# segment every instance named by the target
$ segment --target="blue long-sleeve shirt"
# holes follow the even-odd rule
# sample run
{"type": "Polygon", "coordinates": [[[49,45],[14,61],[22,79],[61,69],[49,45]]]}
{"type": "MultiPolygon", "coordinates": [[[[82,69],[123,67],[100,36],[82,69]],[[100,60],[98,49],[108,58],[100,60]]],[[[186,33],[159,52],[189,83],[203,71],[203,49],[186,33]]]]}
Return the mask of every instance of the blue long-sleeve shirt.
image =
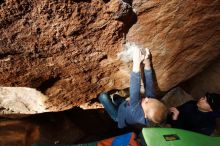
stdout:
{"type": "MultiPolygon", "coordinates": [[[[132,71],[130,78],[130,101],[125,101],[119,106],[118,115],[118,126],[119,128],[123,128],[129,125],[138,125],[145,126],[149,125],[149,123],[148,119],[145,118],[145,115],[143,109],[141,105],[141,101],[142,101],[140,92],[141,78],[140,72],[137,73],[133,72],[132,71]]],[[[152,70],[145,70],[144,73],[144,82],[145,92],[145,96],[150,97],[154,97],[154,87],[153,83],[152,70]]]]}

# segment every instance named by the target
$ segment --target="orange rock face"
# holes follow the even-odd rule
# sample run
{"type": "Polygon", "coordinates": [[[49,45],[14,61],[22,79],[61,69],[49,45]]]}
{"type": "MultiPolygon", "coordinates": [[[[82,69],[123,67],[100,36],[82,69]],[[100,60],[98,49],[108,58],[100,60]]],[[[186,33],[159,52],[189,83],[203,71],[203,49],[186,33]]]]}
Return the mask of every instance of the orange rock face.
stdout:
{"type": "Polygon", "coordinates": [[[119,76],[117,82],[115,76],[121,63],[117,59],[116,53],[121,49],[121,42],[128,25],[123,23],[124,19],[129,20],[127,18],[132,9],[118,0],[114,0],[110,2],[101,0],[89,0],[83,1],[79,0],[75,1],[69,0],[46,0],[38,1],[26,0],[18,2],[10,0],[1,2],[0,17],[0,73],[1,71],[0,82],[0,86],[24,86],[36,88],[51,98],[46,102],[48,109],[56,111],[67,109],[85,102],[95,97],[99,92],[113,89],[117,86],[122,88],[120,81],[124,78],[119,76]]]}
{"type": "Polygon", "coordinates": [[[220,1],[208,1],[204,0],[188,1],[184,1],[176,0],[172,1],[166,0],[165,1],[159,0],[137,0],[133,2],[133,8],[137,15],[137,20],[136,24],[132,26],[127,35],[127,41],[138,43],[143,46],[151,49],[153,56],[153,64],[157,77],[159,89],[162,91],[166,91],[202,71],[209,65],[211,61],[215,60],[220,55],[220,31],[219,33],[220,25],[220,10],[219,12],[220,1]]]}
{"type": "Polygon", "coordinates": [[[0,86],[25,86],[35,88],[39,90],[49,97],[46,104],[48,110],[57,111],[68,109],[86,102],[96,97],[99,92],[115,89],[121,89],[129,87],[129,81],[130,63],[119,60],[117,55],[124,50],[123,44],[132,42],[141,46],[150,48],[153,56],[153,66],[155,70],[157,80],[160,91],[166,91],[201,72],[215,59],[220,55],[220,14],[220,1],[208,0],[185,1],[175,0],[171,1],[167,0],[136,0],[132,1],[122,0],[38,0],[24,0],[20,1],[6,0],[2,0],[0,5],[0,86]]]}

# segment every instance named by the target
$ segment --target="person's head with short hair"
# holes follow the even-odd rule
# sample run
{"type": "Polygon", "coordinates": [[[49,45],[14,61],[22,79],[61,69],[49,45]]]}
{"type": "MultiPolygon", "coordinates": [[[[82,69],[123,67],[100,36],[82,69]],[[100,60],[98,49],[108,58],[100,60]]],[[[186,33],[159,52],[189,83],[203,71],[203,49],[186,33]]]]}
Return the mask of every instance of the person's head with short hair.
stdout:
{"type": "Polygon", "coordinates": [[[149,98],[147,97],[142,99],[141,105],[144,111],[145,117],[146,118],[154,123],[159,124],[163,122],[166,118],[168,113],[168,110],[166,106],[160,101],[156,99],[152,98],[149,98]]]}
{"type": "Polygon", "coordinates": [[[209,93],[207,92],[204,97],[202,97],[198,100],[197,105],[198,109],[203,112],[209,112],[213,111],[214,112],[219,111],[220,113],[220,94],[213,93],[209,93]]]}

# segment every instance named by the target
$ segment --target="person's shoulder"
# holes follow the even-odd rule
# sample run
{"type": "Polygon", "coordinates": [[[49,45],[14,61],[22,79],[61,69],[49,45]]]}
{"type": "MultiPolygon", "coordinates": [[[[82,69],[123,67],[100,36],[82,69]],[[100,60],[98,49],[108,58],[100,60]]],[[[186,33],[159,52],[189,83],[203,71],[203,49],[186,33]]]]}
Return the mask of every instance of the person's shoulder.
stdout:
{"type": "Polygon", "coordinates": [[[198,102],[195,100],[191,100],[187,102],[184,104],[189,104],[190,106],[190,104],[194,105],[198,102]]]}
{"type": "Polygon", "coordinates": [[[197,101],[193,100],[191,100],[186,102],[180,106],[178,107],[181,108],[192,108],[196,106],[197,106],[197,101]]]}

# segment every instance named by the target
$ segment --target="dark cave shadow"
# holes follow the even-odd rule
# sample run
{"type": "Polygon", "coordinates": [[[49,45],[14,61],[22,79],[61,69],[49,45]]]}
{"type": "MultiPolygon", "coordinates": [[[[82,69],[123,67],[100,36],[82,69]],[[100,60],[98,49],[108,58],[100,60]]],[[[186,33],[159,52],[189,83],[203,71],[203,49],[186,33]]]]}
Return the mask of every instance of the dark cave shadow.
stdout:
{"type": "Polygon", "coordinates": [[[125,24],[122,33],[123,31],[122,37],[123,35],[126,36],[130,29],[137,21],[137,14],[133,11],[132,6],[133,0],[121,0],[129,4],[131,7],[129,12],[128,15],[127,15],[124,17],[120,19],[119,20],[123,22],[125,24]]]}
{"type": "Polygon", "coordinates": [[[2,135],[7,136],[7,133],[10,133],[9,137],[11,137],[10,141],[13,145],[13,138],[17,135],[12,135],[19,132],[26,135],[26,139],[21,139],[21,141],[29,141],[29,143],[33,144],[35,143],[52,144],[56,142],[59,144],[74,144],[91,142],[101,140],[125,133],[132,130],[130,129],[119,129],[116,124],[104,111],[104,109],[94,109],[84,110],[76,106],[75,108],[68,110],[60,112],[51,112],[33,115],[26,117],[18,119],[14,119],[0,118],[0,140],[2,135]],[[30,135],[36,135],[36,131],[39,131],[38,137],[34,139],[35,138],[30,138],[30,135]]]}

